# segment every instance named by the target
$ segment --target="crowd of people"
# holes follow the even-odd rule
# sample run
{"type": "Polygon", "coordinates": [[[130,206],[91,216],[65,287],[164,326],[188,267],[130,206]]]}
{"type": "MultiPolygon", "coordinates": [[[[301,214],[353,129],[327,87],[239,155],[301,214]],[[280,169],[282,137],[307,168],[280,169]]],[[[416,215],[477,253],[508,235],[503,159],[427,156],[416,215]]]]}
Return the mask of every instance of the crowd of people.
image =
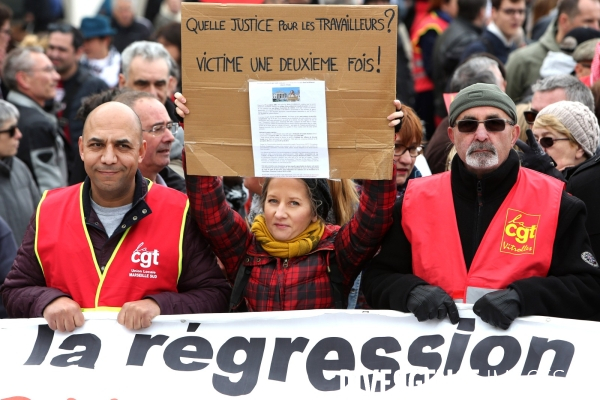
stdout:
{"type": "MultiPolygon", "coordinates": [[[[455,303],[473,303],[473,311],[485,322],[506,330],[518,316],[537,315],[600,321],[600,271],[594,254],[600,254],[600,125],[600,0],[397,0],[399,16],[395,113],[380,116],[394,137],[393,176],[388,180],[373,180],[188,176],[182,139],[190,102],[181,86],[181,0],[148,1],[145,15],[138,15],[135,0],[106,0],[96,15],[83,18],[77,28],[61,20],[60,2],[45,0],[49,12],[19,15],[0,2],[0,284],[0,318],[44,318],[52,330],[71,331],[83,325],[85,310],[113,310],[119,322],[130,329],[148,328],[156,315],[336,308],[376,308],[413,313],[419,321],[448,318],[454,324],[461,318],[455,303]]],[[[363,1],[367,4],[390,4],[390,0],[363,1]]],[[[264,1],[268,3],[299,3],[295,1],[264,1]]]]}

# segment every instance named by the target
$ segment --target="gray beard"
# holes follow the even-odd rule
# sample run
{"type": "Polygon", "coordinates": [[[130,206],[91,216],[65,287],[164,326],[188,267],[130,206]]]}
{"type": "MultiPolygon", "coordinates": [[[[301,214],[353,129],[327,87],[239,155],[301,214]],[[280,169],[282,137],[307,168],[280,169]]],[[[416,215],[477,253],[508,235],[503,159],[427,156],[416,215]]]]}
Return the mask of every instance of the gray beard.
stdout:
{"type": "Polygon", "coordinates": [[[471,167],[474,168],[488,169],[497,165],[499,160],[498,156],[497,151],[494,146],[490,143],[485,143],[473,142],[467,151],[466,160],[466,164],[471,167]],[[481,152],[473,153],[477,150],[487,150],[487,152],[481,152]]]}

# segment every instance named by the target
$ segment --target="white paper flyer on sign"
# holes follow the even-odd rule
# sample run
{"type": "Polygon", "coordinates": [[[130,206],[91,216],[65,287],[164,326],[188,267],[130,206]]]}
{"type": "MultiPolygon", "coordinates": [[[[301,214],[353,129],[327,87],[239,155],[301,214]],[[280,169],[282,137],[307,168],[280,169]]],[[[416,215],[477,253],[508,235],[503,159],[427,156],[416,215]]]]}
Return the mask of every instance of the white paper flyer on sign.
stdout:
{"type": "Polygon", "coordinates": [[[294,81],[274,81],[264,82],[254,81],[249,83],[251,126],[255,176],[264,177],[329,178],[329,160],[327,140],[327,128],[325,86],[324,81],[298,80],[294,81]]]}

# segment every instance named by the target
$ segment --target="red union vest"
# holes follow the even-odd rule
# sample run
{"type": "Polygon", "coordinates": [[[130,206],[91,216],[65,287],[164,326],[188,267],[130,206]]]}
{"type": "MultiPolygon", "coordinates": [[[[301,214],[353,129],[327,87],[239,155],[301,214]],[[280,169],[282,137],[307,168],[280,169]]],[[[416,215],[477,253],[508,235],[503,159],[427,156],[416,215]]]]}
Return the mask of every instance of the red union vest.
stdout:
{"type": "Polygon", "coordinates": [[[564,186],[562,182],[525,168],[520,168],[517,180],[493,218],[482,239],[468,272],[464,260],[453,201],[450,172],[410,181],[404,196],[402,212],[402,227],[411,245],[413,273],[433,285],[440,286],[456,300],[471,304],[488,292],[505,288],[516,280],[537,276],[546,276],[551,262],[561,197],[564,186]]]}
{"type": "Polygon", "coordinates": [[[36,224],[35,251],[44,274],[47,286],[56,288],[68,294],[84,309],[96,309],[119,308],[126,302],[140,300],[146,296],[166,291],[177,292],[177,284],[181,270],[183,233],[185,218],[189,204],[186,196],[173,190],[150,183],[147,195],[145,199],[152,212],[126,230],[105,267],[104,273],[101,273],[85,224],[82,200],[83,184],[44,192],[36,213],[36,224]]]}
{"type": "Polygon", "coordinates": [[[423,66],[422,53],[419,43],[420,40],[423,35],[430,30],[435,30],[439,35],[450,25],[446,21],[439,17],[435,11],[432,11],[413,24],[410,35],[413,51],[412,70],[415,92],[419,93],[434,90],[434,85],[430,78],[427,75],[423,66]]]}

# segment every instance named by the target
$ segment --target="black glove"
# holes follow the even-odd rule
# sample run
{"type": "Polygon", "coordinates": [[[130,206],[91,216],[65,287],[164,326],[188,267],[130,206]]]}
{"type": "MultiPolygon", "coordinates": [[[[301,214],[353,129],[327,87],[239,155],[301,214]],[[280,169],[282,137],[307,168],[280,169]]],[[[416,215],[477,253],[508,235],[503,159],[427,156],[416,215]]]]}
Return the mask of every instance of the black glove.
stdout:
{"type": "Polygon", "coordinates": [[[527,129],[526,133],[527,137],[527,143],[517,139],[516,145],[521,151],[519,155],[522,166],[545,174],[563,181],[565,180],[561,172],[556,169],[556,163],[543,149],[536,140],[531,129],[527,129]]]}
{"type": "Polygon", "coordinates": [[[520,299],[518,293],[513,289],[506,289],[488,293],[475,302],[473,308],[473,312],[481,318],[485,322],[493,326],[506,330],[511,324],[520,314],[520,299]]]}
{"type": "Polygon", "coordinates": [[[448,315],[452,324],[457,324],[460,319],[456,305],[450,296],[444,290],[437,286],[427,285],[416,286],[409,294],[407,302],[407,309],[417,317],[418,321],[425,321],[429,319],[443,319],[448,315]]]}

